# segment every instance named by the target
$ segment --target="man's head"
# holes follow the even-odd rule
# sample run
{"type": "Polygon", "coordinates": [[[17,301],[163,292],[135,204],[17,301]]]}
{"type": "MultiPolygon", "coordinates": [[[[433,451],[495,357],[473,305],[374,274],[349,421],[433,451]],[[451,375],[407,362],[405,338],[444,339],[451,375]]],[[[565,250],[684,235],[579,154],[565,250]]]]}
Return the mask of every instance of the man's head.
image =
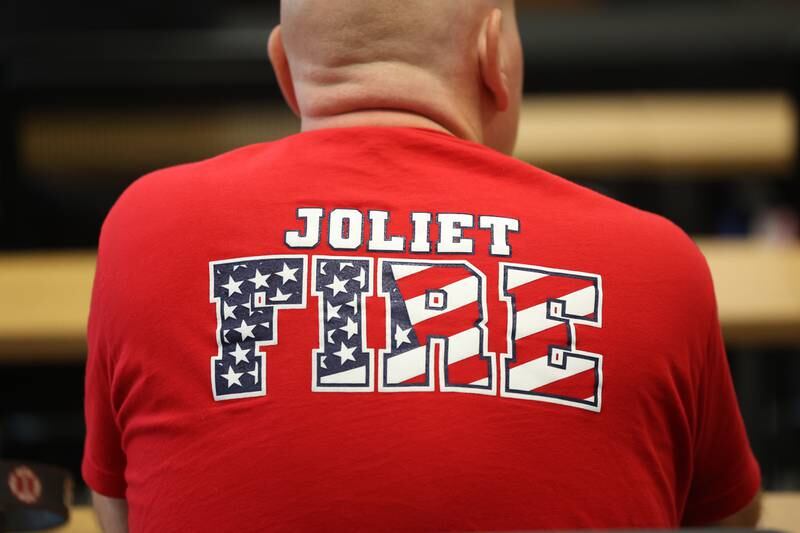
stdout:
{"type": "Polygon", "coordinates": [[[287,102],[303,121],[305,129],[323,126],[330,117],[367,113],[396,112],[424,117],[460,137],[480,142],[509,154],[515,144],[522,87],[522,56],[513,0],[282,0],[281,24],[270,37],[269,54],[287,102]]]}

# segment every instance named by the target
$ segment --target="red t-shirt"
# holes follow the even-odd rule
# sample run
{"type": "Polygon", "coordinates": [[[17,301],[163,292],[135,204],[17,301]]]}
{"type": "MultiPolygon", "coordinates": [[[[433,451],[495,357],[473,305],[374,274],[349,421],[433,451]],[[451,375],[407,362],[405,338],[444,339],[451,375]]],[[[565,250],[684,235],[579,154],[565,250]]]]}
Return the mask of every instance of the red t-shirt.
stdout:
{"type": "Polygon", "coordinates": [[[83,467],[84,480],[98,493],[128,500],[131,531],[449,531],[559,528],[662,527],[713,522],[740,510],[756,494],[761,478],[746,437],[727,366],[710,275],[702,255],[685,234],[665,219],[630,207],[474,143],[425,129],[362,127],[308,132],[235,150],[209,160],[158,171],[135,182],[116,203],[103,225],[88,331],[89,352],[86,382],[87,439],[83,467]]]}

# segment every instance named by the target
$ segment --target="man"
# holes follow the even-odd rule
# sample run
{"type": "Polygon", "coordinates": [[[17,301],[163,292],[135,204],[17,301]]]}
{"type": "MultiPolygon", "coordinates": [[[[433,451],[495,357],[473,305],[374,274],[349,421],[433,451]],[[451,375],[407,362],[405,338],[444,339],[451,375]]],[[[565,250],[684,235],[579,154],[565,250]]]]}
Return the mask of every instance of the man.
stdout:
{"type": "Polygon", "coordinates": [[[681,231],[662,218],[631,208],[508,157],[514,145],[521,97],[522,57],[512,0],[289,0],[282,2],[282,23],[269,37],[269,55],[287,102],[301,119],[303,133],[272,143],[249,146],[209,160],[156,172],[133,183],[114,206],[102,229],[89,327],[86,410],[88,431],[83,473],[106,531],[443,531],[637,527],[756,523],[760,475],[746,438],[727,367],[709,272],[700,252],[681,231]]]}

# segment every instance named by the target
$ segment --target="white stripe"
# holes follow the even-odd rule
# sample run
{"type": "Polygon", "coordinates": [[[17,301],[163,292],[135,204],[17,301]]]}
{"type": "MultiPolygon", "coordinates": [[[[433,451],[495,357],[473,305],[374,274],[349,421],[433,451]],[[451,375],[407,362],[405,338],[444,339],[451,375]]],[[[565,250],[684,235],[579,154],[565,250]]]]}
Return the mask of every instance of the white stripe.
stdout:
{"type": "Polygon", "coordinates": [[[392,270],[395,281],[411,275],[425,270],[431,268],[429,265],[401,264],[392,264],[392,270]]]}
{"type": "Polygon", "coordinates": [[[576,357],[567,357],[567,369],[547,366],[547,355],[510,369],[509,376],[509,389],[531,391],[557,381],[562,380],[594,367],[594,362],[590,360],[576,357]]]}
{"type": "Polygon", "coordinates": [[[489,378],[487,377],[475,381],[471,383],[470,384],[470,385],[479,386],[488,386],[489,384],[489,378]]]}
{"type": "Polygon", "coordinates": [[[324,384],[363,384],[367,382],[366,375],[366,365],[364,365],[359,367],[334,374],[323,376],[320,381],[324,384]]]}
{"type": "Polygon", "coordinates": [[[524,284],[529,283],[548,276],[548,273],[538,272],[513,268],[506,269],[507,274],[506,289],[510,290],[524,284]]]}
{"type": "Polygon", "coordinates": [[[440,289],[447,294],[447,306],[441,310],[425,309],[426,298],[425,294],[410,299],[406,301],[406,306],[411,323],[415,324],[442,314],[452,311],[476,301],[478,297],[478,278],[470,275],[466,278],[450,284],[440,289]]]}
{"type": "MultiPolygon", "coordinates": [[[[425,374],[426,352],[426,345],[416,348],[387,359],[387,378],[389,383],[396,384],[421,375],[425,374]]],[[[448,364],[453,364],[478,354],[480,350],[480,339],[479,332],[475,327],[452,336],[448,340],[448,364]]]]}
{"type": "Polygon", "coordinates": [[[467,330],[449,337],[448,342],[448,363],[452,364],[476,355],[480,352],[480,333],[478,329],[474,327],[467,330]]]}
{"type": "MultiPolygon", "coordinates": [[[[563,323],[559,321],[547,318],[547,301],[518,312],[516,318],[515,339],[520,339],[543,331],[563,323]]],[[[596,291],[593,285],[559,298],[567,301],[564,312],[572,315],[585,316],[594,312],[596,291]]]]}
{"type": "Polygon", "coordinates": [[[391,384],[398,384],[417,376],[425,375],[426,355],[426,348],[424,345],[414,349],[386,359],[387,381],[391,384]]]}

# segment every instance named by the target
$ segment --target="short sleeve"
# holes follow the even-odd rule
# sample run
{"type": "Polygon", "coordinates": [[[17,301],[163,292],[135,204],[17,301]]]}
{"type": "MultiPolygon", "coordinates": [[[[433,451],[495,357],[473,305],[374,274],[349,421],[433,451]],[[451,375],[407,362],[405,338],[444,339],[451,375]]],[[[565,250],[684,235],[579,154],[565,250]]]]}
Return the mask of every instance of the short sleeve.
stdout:
{"type": "Polygon", "coordinates": [[[706,357],[698,380],[696,424],[693,478],[683,517],[683,525],[709,525],[724,519],[743,509],[757,495],[761,482],[760,469],[749,444],[733,385],[719,323],[715,305],[709,333],[706,357]]]}
{"type": "Polygon", "coordinates": [[[110,313],[108,306],[111,296],[108,292],[112,284],[106,282],[106,273],[104,267],[102,236],[94,282],[87,331],[88,352],[85,379],[85,394],[84,403],[86,427],[86,434],[82,466],[82,475],[88,486],[96,492],[112,498],[124,498],[126,486],[124,474],[126,461],[121,442],[121,436],[113,408],[111,392],[112,374],[111,355],[107,339],[108,317],[110,313]]]}

